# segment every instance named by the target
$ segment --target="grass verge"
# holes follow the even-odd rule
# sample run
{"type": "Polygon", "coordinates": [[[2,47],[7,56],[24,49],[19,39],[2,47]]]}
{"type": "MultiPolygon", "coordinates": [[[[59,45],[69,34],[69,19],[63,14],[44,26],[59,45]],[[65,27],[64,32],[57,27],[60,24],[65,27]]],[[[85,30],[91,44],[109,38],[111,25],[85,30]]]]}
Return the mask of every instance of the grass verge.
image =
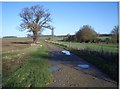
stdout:
{"type": "Polygon", "coordinates": [[[118,81],[118,57],[115,57],[115,58],[111,60],[111,59],[101,57],[99,54],[99,53],[94,52],[92,51],[93,52],[86,50],[79,50],[69,49],[69,50],[78,56],[82,58],[90,63],[94,65],[109,76],[110,78],[116,81],[118,81]]]}
{"type": "MultiPolygon", "coordinates": [[[[50,57],[50,54],[44,46],[40,47],[38,47],[34,52],[30,53],[29,57],[25,59],[27,60],[17,68],[15,72],[10,75],[5,76],[3,79],[3,87],[42,87],[46,85],[51,81],[52,75],[52,74],[48,69],[50,66],[50,64],[49,64],[47,59],[50,57]]],[[[29,49],[28,51],[30,51],[29,49]]],[[[14,65],[16,65],[15,63],[14,65]]]]}

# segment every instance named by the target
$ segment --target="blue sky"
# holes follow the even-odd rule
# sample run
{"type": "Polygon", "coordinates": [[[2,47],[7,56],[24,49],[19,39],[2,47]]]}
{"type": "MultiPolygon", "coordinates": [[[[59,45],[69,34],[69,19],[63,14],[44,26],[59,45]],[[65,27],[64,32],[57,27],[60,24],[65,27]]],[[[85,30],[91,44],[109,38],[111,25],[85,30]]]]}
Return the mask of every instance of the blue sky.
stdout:
{"type": "MultiPolygon", "coordinates": [[[[21,21],[21,19],[19,16],[20,11],[24,8],[27,7],[29,7],[33,5],[42,5],[45,7],[43,8],[49,9],[50,13],[51,13],[51,17],[53,20],[54,21],[50,24],[53,25],[55,28],[55,35],[60,35],[73,34],[77,31],[80,30],[78,29],[84,25],[89,25],[93,27],[96,32],[101,33],[110,33],[114,26],[117,25],[118,25],[118,3],[116,2],[3,2],[2,5],[2,36],[6,36],[11,35],[21,37],[26,36],[27,32],[25,31],[23,32],[19,31],[18,27],[21,21]]],[[[42,34],[49,35],[51,34],[51,31],[49,29],[45,29],[42,34]]]]}

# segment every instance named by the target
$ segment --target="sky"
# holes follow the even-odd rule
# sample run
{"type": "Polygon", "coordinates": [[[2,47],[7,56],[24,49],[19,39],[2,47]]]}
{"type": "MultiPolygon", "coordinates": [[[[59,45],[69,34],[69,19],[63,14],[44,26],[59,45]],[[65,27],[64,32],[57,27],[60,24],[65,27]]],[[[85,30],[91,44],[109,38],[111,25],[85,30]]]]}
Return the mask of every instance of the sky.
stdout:
{"type": "MultiPolygon", "coordinates": [[[[21,22],[21,18],[20,18],[19,14],[23,8],[28,7],[30,7],[34,5],[42,5],[45,7],[43,8],[49,9],[49,11],[51,14],[52,21],[51,25],[55,27],[55,35],[61,35],[74,34],[84,25],[88,25],[92,26],[97,33],[105,34],[109,34],[113,28],[114,26],[118,25],[118,9],[119,7],[117,2],[2,2],[2,36],[0,33],[0,37],[6,36],[14,36],[23,37],[27,36],[28,32],[26,31],[19,31],[19,29],[18,28],[21,22]]],[[[45,35],[50,35],[51,33],[52,32],[48,29],[46,29],[41,33],[45,35]]]]}

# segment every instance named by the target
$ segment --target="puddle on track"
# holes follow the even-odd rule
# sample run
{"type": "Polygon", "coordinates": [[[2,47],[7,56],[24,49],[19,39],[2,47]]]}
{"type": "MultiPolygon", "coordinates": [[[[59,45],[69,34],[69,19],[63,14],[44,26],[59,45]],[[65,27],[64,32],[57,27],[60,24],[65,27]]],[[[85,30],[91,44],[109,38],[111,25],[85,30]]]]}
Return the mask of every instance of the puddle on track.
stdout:
{"type": "Polygon", "coordinates": [[[76,65],[79,67],[84,69],[88,69],[90,66],[86,64],[79,64],[81,65],[76,65]]]}
{"type": "Polygon", "coordinates": [[[53,72],[61,70],[62,69],[56,66],[53,66],[48,69],[53,72]]]}

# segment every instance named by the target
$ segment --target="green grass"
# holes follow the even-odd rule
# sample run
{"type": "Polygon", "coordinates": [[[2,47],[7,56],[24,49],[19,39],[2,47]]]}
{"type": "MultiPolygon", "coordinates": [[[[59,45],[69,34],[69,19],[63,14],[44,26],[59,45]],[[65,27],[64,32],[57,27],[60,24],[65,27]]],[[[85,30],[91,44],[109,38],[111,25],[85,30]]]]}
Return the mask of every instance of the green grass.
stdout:
{"type": "Polygon", "coordinates": [[[3,73],[3,77],[5,77],[9,75],[10,76],[13,72],[17,70],[17,67],[18,69],[20,65],[26,61],[27,61],[27,60],[31,54],[32,52],[36,51],[37,47],[31,47],[27,48],[18,50],[8,51],[10,52],[3,52],[2,54],[2,58],[3,70],[2,68],[3,73]]]}
{"type": "Polygon", "coordinates": [[[106,38],[111,39],[111,37],[109,36],[103,36],[99,37],[96,37],[102,40],[105,40],[106,38]]]}
{"type": "MultiPolygon", "coordinates": [[[[35,48],[37,49],[31,53],[30,54],[28,58],[24,60],[27,60],[21,65],[20,66],[15,72],[10,75],[7,75],[7,76],[3,78],[3,87],[31,87],[29,86],[34,87],[40,87],[44,86],[50,82],[52,77],[52,73],[47,69],[51,66],[50,65],[48,62],[48,58],[50,57],[50,54],[44,46],[42,47],[35,48]]],[[[26,50],[29,51],[31,50],[26,50]]]]}
{"type": "Polygon", "coordinates": [[[63,41],[59,42],[64,45],[69,46],[70,44],[70,47],[77,49],[86,49],[86,48],[94,51],[98,51],[111,52],[115,53],[118,52],[118,44],[112,44],[98,43],[100,44],[94,43],[85,43],[73,42],[69,43],[71,42],[61,42],[63,41]]]}
{"type": "MultiPolygon", "coordinates": [[[[64,39],[65,38],[67,37],[61,37],[55,36],[54,39],[55,41],[59,41],[64,39]]],[[[41,37],[42,39],[47,40],[52,38],[52,36],[48,36],[44,37],[41,37]]]]}
{"type": "MultiPolygon", "coordinates": [[[[112,44],[98,43],[83,43],[75,42],[71,42],[71,44],[69,42],[59,41],[61,40],[65,37],[55,37],[55,39],[54,37],[55,41],[60,43],[66,46],[69,46],[70,44],[70,47],[77,49],[86,49],[87,48],[94,51],[98,51],[111,52],[115,53],[119,51],[118,48],[119,50],[119,45],[118,44],[114,44],[110,43],[112,44]]],[[[103,40],[107,38],[111,39],[110,38],[112,37],[108,36],[102,36],[98,37],[98,38],[103,40]]],[[[43,36],[43,38],[44,38],[44,37],[43,36]]],[[[47,38],[47,37],[46,36],[46,38],[47,38]]]]}

